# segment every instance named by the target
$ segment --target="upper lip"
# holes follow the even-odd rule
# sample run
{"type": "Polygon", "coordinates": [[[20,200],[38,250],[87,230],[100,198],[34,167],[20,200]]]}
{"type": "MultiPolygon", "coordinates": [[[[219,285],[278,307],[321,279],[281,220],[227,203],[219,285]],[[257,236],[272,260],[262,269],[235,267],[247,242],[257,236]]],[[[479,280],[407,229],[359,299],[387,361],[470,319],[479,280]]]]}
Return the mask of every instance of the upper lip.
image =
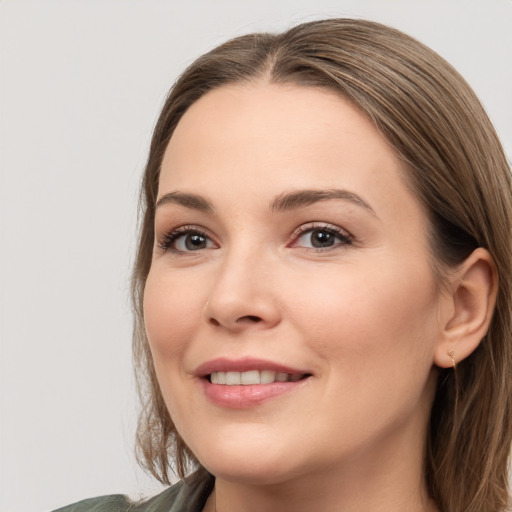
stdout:
{"type": "Polygon", "coordinates": [[[205,377],[209,375],[213,372],[244,372],[254,370],[264,371],[265,370],[286,373],[292,375],[301,375],[311,373],[300,369],[294,368],[272,361],[261,359],[246,357],[239,359],[217,358],[206,362],[197,367],[194,373],[196,376],[205,377]]]}

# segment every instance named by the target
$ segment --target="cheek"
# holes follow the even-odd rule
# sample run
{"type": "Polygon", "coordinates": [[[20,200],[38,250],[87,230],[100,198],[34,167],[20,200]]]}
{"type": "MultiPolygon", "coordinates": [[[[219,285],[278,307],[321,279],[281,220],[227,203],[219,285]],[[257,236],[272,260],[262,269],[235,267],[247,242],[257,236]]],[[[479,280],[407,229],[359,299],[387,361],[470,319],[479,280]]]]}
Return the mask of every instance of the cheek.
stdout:
{"type": "Polygon", "coordinates": [[[307,303],[303,301],[296,319],[297,329],[307,333],[307,342],[311,351],[323,361],[319,367],[326,384],[321,406],[333,417],[331,435],[336,435],[337,430],[345,432],[346,438],[360,439],[364,432],[372,436],[378,428],[386,431],[408,418],[416,411],[425,411],[430,404],[432,387],[430,376],[432,372],[434,347],[438,338],[437,319],[437,305],[429,271],[423,272],[403,268],[385,274],[380,266],[374,273],[371,268],[359,272],[355,267],[346,273],[338,273],[327,287],[311,286],[307,303]]]}
{"type": "Polygon", "coordinates": [[[183,412],[200,406],[195,404],[196,397],[185,393],[182,388],[183,384],[187,382],[190,377],[184,370],[183,363],[187,349],[197,330],[202,309],[200,304],[201,300],[200,292],[188,283],[182,282],[176,276],[167,272],[157,272],[152,269],[148,277],[144,293],[144,322],[158,382],[165,402],[175,425],[178,429],[181,424],[186,422],[186,413],[183,418],[183,412]]]}
{"type": "Polygon", "coordinates": [[[433,347],[437,339],[437,302],[432,274],[429,268],[411,264],[408,268],[407,263],[400,265],[353,266],[349,268],[337,269],[319,279],[302,281],[292,294],[297,307],[295,317],[301,330],[308,332],[311,344],[324,358],[348,366],[355,363],[359,368],[370,367],[376,371],[390,365],[408,363],[428,369],[432,362],[433,347]]]}
{"type": "Polygon", "coordinates": [[[200,316],[200,297],[197,289],[170,276],[151,270],[148,276],[144,293],[144,321],[150,346],[156,366],[161,363],[160,359],[172,360],[182,353],[198,325],[198,313],[200,316]]]}

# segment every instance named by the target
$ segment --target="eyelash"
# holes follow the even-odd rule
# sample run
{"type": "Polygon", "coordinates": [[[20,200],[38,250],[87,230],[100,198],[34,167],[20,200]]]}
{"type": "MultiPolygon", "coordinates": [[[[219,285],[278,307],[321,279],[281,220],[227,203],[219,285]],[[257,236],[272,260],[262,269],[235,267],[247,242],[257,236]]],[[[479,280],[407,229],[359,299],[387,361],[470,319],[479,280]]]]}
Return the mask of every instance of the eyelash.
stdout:
{"type": "Polygon", "coordinates": [[[324,252],[344,246],[351,245],[353,244],[353,236],[346,231],[336,226],[323,223],[313,223],[311,224],[303,225],[296,229],[292,235],[293,242],[289,245],[292,247],[297,247],[297,241],[303,236],[308,233],[323,232],[333,236],[340,241],[333,246],[314,248],[316,247],[303,248],[308,251],[319,252],[324,252]]]}
{"type": "Polygon", "coordinates": [[[197,235],[209,240],[212,238],[204,231],[196,226],[189,226],[185,225],[175,229],[165,234],[162,239],[158,243],[158,247],[164,252],[171,251],[177,254],[182,254],[188,252],[195,252],[193,251],[182,251],[172,247],[175,242],[180,238],[186,235],[197,235]]]}
{"type": "MultiPolygon", "coordinates": [[[[314,223],[300,226],[291,234],[292,242],[287,246],[292,247],[298,247],[297,242],[301,237],[308,233],[318,232],[322,232],[333,236],[340,241],[333,246],[323,247],[316,247],[303,248],[308,251],[324,252],[344,246],[352,245],[353,241],[352,235],[338,227],[333,225],[322,223],[314,223]]],[[[197,235],[211,241],[211,237],[203,230],[195,226],[189,226],[185,225],[166,233],[157,245],[164,252],[171,251],[176,254],[184,254],[190,252],[196,252],[192,250],[185,251],[174,248],[173,245],[177,240],[186,235],[197,235]]]]}

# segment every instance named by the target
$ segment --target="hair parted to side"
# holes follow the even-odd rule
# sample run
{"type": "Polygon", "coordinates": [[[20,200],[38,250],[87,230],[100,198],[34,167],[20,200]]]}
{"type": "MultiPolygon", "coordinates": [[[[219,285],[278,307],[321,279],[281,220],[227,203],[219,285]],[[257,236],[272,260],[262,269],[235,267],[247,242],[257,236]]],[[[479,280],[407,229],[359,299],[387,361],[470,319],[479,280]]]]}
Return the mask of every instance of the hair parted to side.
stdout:
{"type": "Polygon", "coordinates": [[[498,299],[489,332],[472,355],[457,365],[457,381],[451,369],[440,371],[437,391],[432,410],[425,456],[425,472],[430,495],[443,512],[491,512],[504,510],[508,501],[507,466],[512,434],[512,344],[512,200],[510,169],[494,129],[478,99],[463,78],[441,57],[414,39],[394,29],[369,21],[346,19],[329,19],[301,24],[281,34],[252,34],[236,38],[212,50],[195,61],[182,75],[173,87],[164,105],[154,131],[141,194],[141,230],[132,286],[135,314],[134,355],[142,405],[137,441],[141,463],[160,480],[168,484],[172,462],[181,476],[198,464],[175,430],[159,389],[143,323],[143,292],[151,261],[154,238],[154,216],[160,168],[164,152],[177,124],[190,105],[211,90],[227,84],[266,81],[273,83],[327,88],[349,99],[370,118],[407,166],[409,184],[430,218],[432,267],[442,282],[445,270],[462,263],[476,247],[485,247],[494,258],[499,280],[498,299]]]}

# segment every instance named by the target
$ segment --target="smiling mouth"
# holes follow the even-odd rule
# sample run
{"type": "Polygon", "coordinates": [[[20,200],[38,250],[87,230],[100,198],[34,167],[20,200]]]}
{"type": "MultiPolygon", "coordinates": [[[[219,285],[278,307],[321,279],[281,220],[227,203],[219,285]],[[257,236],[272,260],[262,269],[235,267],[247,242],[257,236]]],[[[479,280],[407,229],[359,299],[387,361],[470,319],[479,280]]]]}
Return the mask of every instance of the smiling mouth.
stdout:
{"type": "Polygon", "coordinates": [[[291,374],[283,372],[278,372],[270,370],[252,370],[243,372],[231,371],[226,372],[220,371],[213,372],[206,376],[210,383],[231,386],[243,386],[267,384],[271,384],[275,382],[297,382],[310,376],[310,374],[291,374]]]}

